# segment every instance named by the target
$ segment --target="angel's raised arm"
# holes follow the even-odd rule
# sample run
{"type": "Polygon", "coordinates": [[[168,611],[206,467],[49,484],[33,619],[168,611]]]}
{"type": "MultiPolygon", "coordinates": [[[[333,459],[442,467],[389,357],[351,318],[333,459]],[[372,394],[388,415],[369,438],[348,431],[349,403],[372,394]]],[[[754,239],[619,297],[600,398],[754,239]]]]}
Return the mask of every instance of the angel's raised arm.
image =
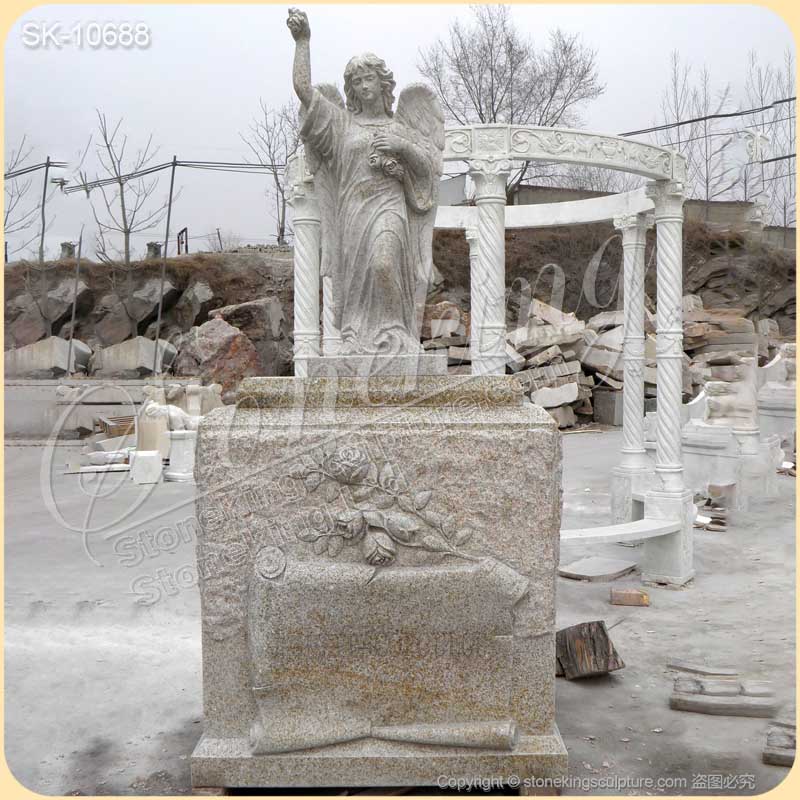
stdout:
{"type": "Polygon", "coordinates": [[[287,24],[296,43],[293,70],[293,86],[298,97],[304,106],[308,106],[311,102],[313,91],[311,80],[310,57],[310,28],[306,14],[296,8],[290,8],[287,24]]]}

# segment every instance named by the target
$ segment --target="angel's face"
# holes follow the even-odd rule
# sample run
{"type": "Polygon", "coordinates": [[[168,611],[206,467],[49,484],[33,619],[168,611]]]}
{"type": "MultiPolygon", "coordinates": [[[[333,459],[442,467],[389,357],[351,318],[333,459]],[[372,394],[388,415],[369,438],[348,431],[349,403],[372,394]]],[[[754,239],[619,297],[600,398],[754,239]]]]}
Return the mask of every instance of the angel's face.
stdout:
{"type": "Polygon", "coordinates": [[[375,101],[375,99],[381,96],[381,89],[380,80],[376,72],[372,70],[365,69],[357,71],[352,77],[351,82],[353,88],[357,96],[361,99],[362,103],[369,104],[375,101]]]}

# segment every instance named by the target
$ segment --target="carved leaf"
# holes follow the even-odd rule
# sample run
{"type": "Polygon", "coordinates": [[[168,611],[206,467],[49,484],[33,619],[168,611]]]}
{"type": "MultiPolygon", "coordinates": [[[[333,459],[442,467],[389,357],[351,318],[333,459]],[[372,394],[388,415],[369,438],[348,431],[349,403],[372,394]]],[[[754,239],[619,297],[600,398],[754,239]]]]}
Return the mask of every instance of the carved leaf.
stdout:
{"type": "Polygon", "coordinates": [[[437,531],[426,531],[418,540],[418,544],[429,551],[438,552],[451,552],[452,548],[448,541],[437,531]]]}
{"type": "Polygon", "coordinates": [[[320,538],[313,543],[312,548],[314,553],[318,555],[322,555],[326,551],[328,547],[328,543],[326,538],[320,538]]]}
{"type": "Polygon", "coordinates": [[[340,491],[340,488],[338,484],[334,482],[327,482],[325,490],[325,497],[326,501],[330,503],[335,501],[339,495],[340,491]]]}
{"type": "Polygon", "coordinates": [[[442,530],[448,538],[452,537],[456,530],[456,521],[452,515],[449,515],[442,520],[442,530]]]}
{"type": "Polygon", "coordinates": [[[305,529],[297,534],[297,538],[301,541],[306,542],[314,542],[318,540],[322,534],[316,531],[309,529],[305,529]]]}
{"type": "Polygon", "coordinates": [[[414,501],[415,508],[418,510],[425,508],[429,502],[432,496],[432,490],[425,490],[427,491],[422,491],[416,494],[414,501]]]}
{"type": "Polygon", "coordinates": [[[378,483],[378,471],[377,466],[374,462],[370,462],[366,477],[366,482],[373,484],[378,483]]]}
{"type": "Polygon", "coordinates": [[[460,546],[468,542],[471,538],[473,534],[473,531],[469,529],[461,529],[457,534],[455,538],[455,543],[460,546]]]}
{"type": "Polygon", "coordinates": [[[339,536],[331,536],[328,541],[327,550],[329,555],[334,557],[340,553],[343,547],[344,543],[343,537],[339,536]]]}
{"type": "Polygon", "coordinates": [[[391,466],[388,462],[383,465],[380,471],[378,482],[382,486],[386,486],[390,482],[393,477],[393,471],[391,466]]]}
{"type": "Polygon", "coordinates": [[[312,472],[305,476],[304,482],[306,487],[309,492],[312,492],[316,490],[322,481],[322,477],[321,473],[317,472],[312,472]]]}
{"type": "Polygon", "coordinates": [[[415,533],[420,529],[420,525],[417,519],[408,515],[398,512],[385,515],[386,529],[393,538],[401,542],[406,543],[410,541],[415,533]]]}
{"type": "Polygon", "coordinates": [[[296,479],[304,479],[308,472],[308,468],[303,465],[298,465],[291,469],[289,473],[289,477],[296,479]]]}
{"type": "Polygon", "coordinates": [[[373,504],[380,509],[387,509],[392,507],[394,503],[394,497],[383,492],[376,492],[372,499],[373,504]]]}
{"type": "Polygon", "coordinates": [[[373,488],[370,486],[357,486],[351,488],[351,494],[355,502],[362,502],[368,499],[373,492],[373,488]]]}

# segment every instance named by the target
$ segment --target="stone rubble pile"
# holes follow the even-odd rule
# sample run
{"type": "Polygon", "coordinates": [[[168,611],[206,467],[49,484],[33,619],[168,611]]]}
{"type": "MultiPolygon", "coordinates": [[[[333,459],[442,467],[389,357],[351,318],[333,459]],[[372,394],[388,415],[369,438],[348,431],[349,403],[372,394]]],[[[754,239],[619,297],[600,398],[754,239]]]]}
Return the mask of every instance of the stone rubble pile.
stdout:
{"type": "MultiPolygon", "coordinates": [[[[622,310],[604,311],[585,321],[534,298],[521,316],[522,324],[508,331],[506,345],[506,369],[519,379],[532,402],[545,408],[563,429],[584,422],[621,425],[622,413],[624,319],[622,310]]],[[[683,300],[684,357],[683,390],[685,402],[697,396],[709,382],[738,382],[743,380],[742,359],[757,356],[761,365],[774,357],[785,340],[775,320],[763,319],[755,323],[745,315],[746,308],[705,309],[699,295],[688,295],[683,300]]],[[[426,305],[422,331],[422,346],[428,351],[446,349],[450,374],[471,374],[470,315],[452,301],[426,305]]],[[[646,309],[644,378],[645,392],[645,411],[655,411],[657,393],[656,316],[646,309]]]]}

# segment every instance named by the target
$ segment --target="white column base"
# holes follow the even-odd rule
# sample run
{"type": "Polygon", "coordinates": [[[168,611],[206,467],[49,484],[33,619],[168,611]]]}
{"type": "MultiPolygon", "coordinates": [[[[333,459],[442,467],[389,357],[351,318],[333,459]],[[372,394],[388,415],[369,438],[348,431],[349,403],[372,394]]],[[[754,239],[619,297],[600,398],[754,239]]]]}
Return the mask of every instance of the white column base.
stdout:
{"type": "Polygon", "coordinates": [[[681,527],[677,533],[655,538],[651,538],[644,541],[640,563],[641,577],[644,582],[676,588],[683,586],[695,577],[693,562],[693,525],[696,514],[692,491],[685,490],[680,493],[668,493],[657,491],[650,491],[645,496],[645,516],[654,518],[680,519],[681,527]]]}
{"type": "Polygon", "coordinates": [[[611,493],[612,523],[617,524],[638,520],[644,518],[644,509],[641,503],[633,499],[633,493],[643,493],[646,489],[652,472],[651,468],[644,466],[631,467],[620,465],[612,468],[611,493]]]}
{"type": "Polygon", "coordinates": [[[170,431],[168,435],[170,440],[170,453],[169,466],[164,472],[164,479],[168,481],[194,482],[194,472],[197,431],[185,430],[181,431],[170,431]]]}

